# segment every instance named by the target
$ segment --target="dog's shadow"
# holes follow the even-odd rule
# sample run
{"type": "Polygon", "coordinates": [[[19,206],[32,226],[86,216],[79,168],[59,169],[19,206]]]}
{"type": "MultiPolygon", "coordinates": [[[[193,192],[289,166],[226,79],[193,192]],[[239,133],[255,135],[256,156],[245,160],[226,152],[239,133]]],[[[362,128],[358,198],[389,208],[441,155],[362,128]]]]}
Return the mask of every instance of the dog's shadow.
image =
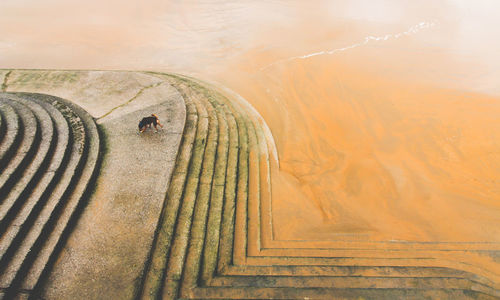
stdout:
{"type": "Polygon", "coordinates": [[[162,133],[162,131],[161,129],[157,130],[159,131],[151,130],[148,129],[143,132],[140,132],[138,129],[136,132],[137,135],[143,137],[151,137],[156,136],[162,133]]]}

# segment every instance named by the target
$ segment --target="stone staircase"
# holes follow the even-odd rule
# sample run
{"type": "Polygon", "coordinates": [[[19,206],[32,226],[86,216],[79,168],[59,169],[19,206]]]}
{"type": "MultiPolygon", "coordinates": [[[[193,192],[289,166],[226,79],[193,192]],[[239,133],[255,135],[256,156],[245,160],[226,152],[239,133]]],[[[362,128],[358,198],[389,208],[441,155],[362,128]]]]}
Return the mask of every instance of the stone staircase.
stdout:
{"type": "MultiPolygon", "coordinates": [[[[250,105],[227,91],[201,81],[183,76],[151,72],[144,72],[174,86],[185,101],[186,119],[181,142],[149,256],[141,274],[143,260],[138,265],[137,289],[130,293],[138,299],[436,299],[500,299],[500,278],[499,270],[500,245],[472,243],[379,242],[355,240],[277,240],[273,234],[271,177],[278,168],[274,145],[264,121],[250,105]]],[[[44,292],[53,267],[76,220],[84,208],[98,174],[100,139],[93,118],[76,105],[57,97],[30,93],[0,93],[0,299],[38,299],[44,292]]],[[[92,289],[109,283],[91,284],[92,289]]],[[[148,243],[144,248],[144,259],[149,249],[148,243]]]]}
{"type": "Polygon", "coordinates": [[[99,158],[99,135],[93,119],[81,108],[61,98],[41,94],[23,93],[0,93],[0,113],[1,117],[0,136],[0,298],[27,298],[36,287],[43,284],[43,279],[48,272],[74,222],[85,203],[81,201],[90,190],[99,158]]]}
{"type": "Polygon", "coordinates": [[[498,275],[467,262],[466,257],[482,257],[481,246],[472,244],[468,245],[412,243],[384,243],[349,241],[279,241],[273,239],[272,228],[270,177],[274,162],[269,153],[273,146],[266,134],[261,120],[247,104],[234,99],[230,101],[223,91],[219,92],[212,86],[194,79],[180,76],[152,73],[176,87],[186,100],[187,120],[183,138],[144,279],[139,299],[315,299],[350,298],[383,299],[492,299],[500,297],[498,275]]]}

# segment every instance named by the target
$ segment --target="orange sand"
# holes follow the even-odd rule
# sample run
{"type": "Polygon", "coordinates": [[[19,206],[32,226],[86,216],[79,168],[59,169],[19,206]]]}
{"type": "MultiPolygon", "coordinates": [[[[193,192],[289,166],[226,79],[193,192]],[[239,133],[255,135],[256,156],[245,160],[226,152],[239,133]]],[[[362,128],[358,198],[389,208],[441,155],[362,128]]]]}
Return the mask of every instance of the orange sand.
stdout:
{"type": "Polygon", "coordinates": [[[441,241],[500,241],[500,195],[499,170],[500,107],[498,98],[448,89],[417,85],[367,74],[341,62],[318,57],[315,62],[295,62],[272,75],[278,83],[267,93],[268,81],[264,80],[242,88],[247,99],[261,99],[253,102],[264,115],[275,137],[280,159],[280,179],[274,173],[273,188],[273,210],[276,239],[351,239],[441,241]],[[314,78],[296,74],[308,74],[308,68],[314,69],[314,78]]]}

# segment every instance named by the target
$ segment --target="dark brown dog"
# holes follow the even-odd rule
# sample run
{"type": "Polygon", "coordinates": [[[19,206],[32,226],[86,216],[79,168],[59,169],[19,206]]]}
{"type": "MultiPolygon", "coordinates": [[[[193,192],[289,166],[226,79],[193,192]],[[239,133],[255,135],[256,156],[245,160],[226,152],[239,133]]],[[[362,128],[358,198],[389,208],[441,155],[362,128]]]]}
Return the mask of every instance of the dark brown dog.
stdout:
{"type": "Polygon", "coordinates": [[[152,116],[146,117],[145,117],[140,121],[138,126],[141,133],[145,131],[145,130],[153,125],[157,133],[158,130],[157,127],[158,124],[162,129],[163,127],[162,123],[161,125],[159,119],[155,114],[150,115],[152,116]]]}

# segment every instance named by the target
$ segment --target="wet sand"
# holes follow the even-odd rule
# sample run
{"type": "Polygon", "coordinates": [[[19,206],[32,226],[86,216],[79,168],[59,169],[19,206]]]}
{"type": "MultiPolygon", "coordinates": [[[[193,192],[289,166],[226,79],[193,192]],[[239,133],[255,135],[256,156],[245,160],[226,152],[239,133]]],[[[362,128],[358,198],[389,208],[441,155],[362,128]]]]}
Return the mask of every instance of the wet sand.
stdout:
{"type": "MultiPolygon", "coordinates": [[[[268,92],[275,95],[275,102],[253,103],[261,111],[275,135],[280,161],[280,183],[273,182],[273,209],[276,238],[281,239],[349,239],[432,241],[498,241],[499,201],[499,178],[498,141],[500,131],[498,98],[467,92],[406,83],[397,80],[371,76],[342,62],[318,58],[314,67],[314,78],[293,75],[304,73],[306,63],[297,62],[285,68],[279,80],[280,89],[268,92]]],[[[249,99],[265,99],[266,87],[262,86],[260,95],[253,92],[249,99]]]]}
{"type": "Polygon", "coordinates": [[[34,1],[21,2],[9,0],[0,5],[0,68],[149,69],[183,73],[218,82],[240,94],[260,112],[269,126],[276,143],[280,168],[273,170],[273,228],[277,239],[302,240],[381,240],[460,242],[500,242],[500,70],[498,33],[500,22],[488,13],[494,2],[483,0],[473,6],[462,1],[423,1],[415,4],[398,1],[284,1],[227,3],[223,1],[195,2],[157,1],[101,4],[96,1],[70,5],[56,0],[41,5],[34,1]]]}

